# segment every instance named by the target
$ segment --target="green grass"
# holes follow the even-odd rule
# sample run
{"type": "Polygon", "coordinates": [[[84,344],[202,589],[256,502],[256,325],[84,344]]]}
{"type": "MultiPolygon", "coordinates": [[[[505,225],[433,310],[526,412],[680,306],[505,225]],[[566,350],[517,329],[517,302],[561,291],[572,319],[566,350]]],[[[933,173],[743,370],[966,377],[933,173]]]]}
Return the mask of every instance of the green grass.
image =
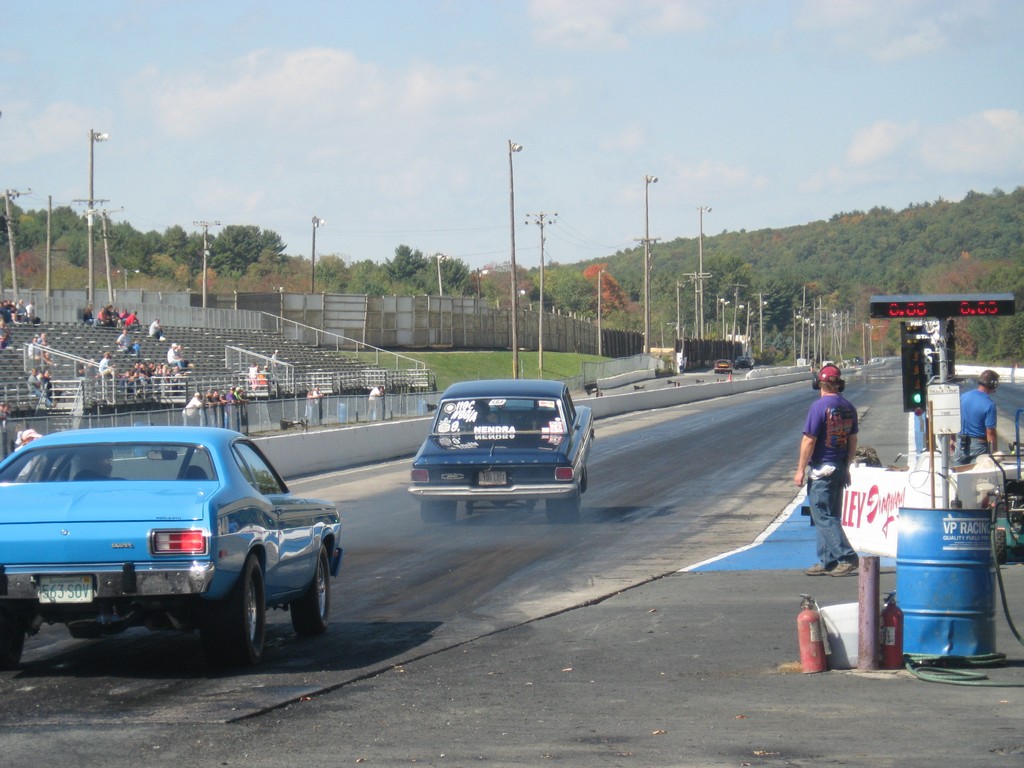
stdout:
{"type": "MultiPolygon", "coordinates": [[[[442,391],[449,385],[461,381],[496,378],[511,378],[513,374],[511,351],[480,351],[466,352],[442,351],[438,352],[402,352],[403,355],[423,362],[435,375],[438,390],[442,391]]],[[[598,356],[568,353],[544,352],[544,367],[543,376],[538,369],[538,352],[521,351],[519,355],[521,378],[560,380],[580,375],[583,361],[601,361],[607,359],[598,356]]]]}

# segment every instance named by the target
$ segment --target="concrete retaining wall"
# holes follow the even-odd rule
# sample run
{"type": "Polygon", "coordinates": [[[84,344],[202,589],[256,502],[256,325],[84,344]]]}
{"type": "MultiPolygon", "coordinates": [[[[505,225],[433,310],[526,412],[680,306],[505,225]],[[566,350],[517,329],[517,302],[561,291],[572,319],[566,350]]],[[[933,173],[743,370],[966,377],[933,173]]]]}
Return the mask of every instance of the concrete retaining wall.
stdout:
{"type": "MultiPolygon", "coordinates": [[[[253,439],[285,477],[291,478],[409,456],[415,453],[428,433],[432,417],[327,429],[304,433],[289,433],[253,439]]],[[[596,419],[634,411],[661,408],[802,381],[809,383],[807,371],[762,378],[727,381],[717,381],[595,397],[574,399],[578,403],[591,407],[596,419]]]]}

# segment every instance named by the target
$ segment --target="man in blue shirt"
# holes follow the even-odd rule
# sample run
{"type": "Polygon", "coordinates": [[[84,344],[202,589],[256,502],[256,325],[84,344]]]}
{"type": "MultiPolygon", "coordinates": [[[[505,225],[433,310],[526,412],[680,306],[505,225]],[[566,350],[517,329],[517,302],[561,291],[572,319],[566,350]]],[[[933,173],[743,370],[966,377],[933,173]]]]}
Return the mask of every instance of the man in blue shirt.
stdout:
{"type": "Polygon", "coordinates": [[[974,464],[978,456],[985,454],[996,448],[996,427],[997,415],[995,403],[991,398],[999,384],[999,374],[988,368],[979,375],[977,388],[962,394],[960,399],[961,427],[955,460],[958,465],[967,465],[974,464]]]}
{"type": "Polygon", "coordinates": [[[816,383],[821,395],[809,409],[803,431],[794,483],[798,486],[804,485],[807,470],[807,496],[812,520],[816,530],[818,562],[806,570],[804,574],[844,576],[857,573],[859,559],[843,532],[841,522],[843,491],[850,481],[849,468],[857,450],[858,420],[856,408],[840,394],[845,386],[840,369],[833,365],[824,365],[818,373],[816,383]]]}

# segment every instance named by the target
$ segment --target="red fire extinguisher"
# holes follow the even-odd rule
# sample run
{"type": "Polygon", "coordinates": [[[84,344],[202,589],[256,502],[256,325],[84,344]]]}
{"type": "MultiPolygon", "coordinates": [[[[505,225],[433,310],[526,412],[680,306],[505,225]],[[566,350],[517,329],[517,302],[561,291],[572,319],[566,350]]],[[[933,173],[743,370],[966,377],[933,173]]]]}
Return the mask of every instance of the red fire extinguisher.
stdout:
{"type": "Polygon", "coordinates": [[[800,595],[803,599],[800,612],[797,618],[798,637],[802,669],[804,673],[816,673],[826,671],[827,663],[825,645],[825,632],[819,611],[813,598],[809,595],[800,595]]]}
{"type": "Polygon", "coordinates": [[[881,614],[881,668],[886,669],[903,669],[903,612],[896,603],[895,592],[891,592],[886,597],[881,614]]]}

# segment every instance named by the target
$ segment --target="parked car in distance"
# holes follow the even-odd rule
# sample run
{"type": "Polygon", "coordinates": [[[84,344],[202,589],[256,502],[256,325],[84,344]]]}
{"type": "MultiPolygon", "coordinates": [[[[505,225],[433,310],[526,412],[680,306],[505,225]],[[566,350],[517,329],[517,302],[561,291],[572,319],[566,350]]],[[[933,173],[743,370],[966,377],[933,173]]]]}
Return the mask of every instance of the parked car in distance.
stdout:
{"type": "Polygon", "coordinates": [[[592,411],[588,406],[575,406],[564,383],[552,381],[511,379],[462,382],[449,387],[442,396],[429,434],[413,460],[409,493],[420,501],[422,519],[429,523],[454,522],[459,501],[464,502],[467,513],[473,514],[482,505],[523,507],[532,511],[538,501],[543,501],[549,522],[564,523],[579,520],[582,496],[588,486],[587,461],[594,438],[592,411]]]}
{"type": "Polygon", "coordinates": [[[740,356],[735,359],[733,366],[734,370],[746,369],[754,369],[754,359],[750,356],[740,356]]]}
{"type": "Polygon", "coordinates": [[[727,374],[732,373],[733,367],[732,362],[727,359],[720,359],[715,362],[713,370],[715,374],[727,374]]]}
{"type": "Polygon", "coordinates": [[[341,567],[340,518],[334,503],[292,496],[282,478],[253,442],[235,431],[203,427],[127,427],[60,432],[37,439],[0,463],[0,575],[0,669],[18,666],[26,637],[45,623],[64,623],[75,638],[98,638],[138,626],[154,629],[198,630],[208,662],[220,666],[254,666],[262,660],[267,608],[285,608],[298,635],[316,635],[327,630],[330,604],[330,578],[341,567]]]}

